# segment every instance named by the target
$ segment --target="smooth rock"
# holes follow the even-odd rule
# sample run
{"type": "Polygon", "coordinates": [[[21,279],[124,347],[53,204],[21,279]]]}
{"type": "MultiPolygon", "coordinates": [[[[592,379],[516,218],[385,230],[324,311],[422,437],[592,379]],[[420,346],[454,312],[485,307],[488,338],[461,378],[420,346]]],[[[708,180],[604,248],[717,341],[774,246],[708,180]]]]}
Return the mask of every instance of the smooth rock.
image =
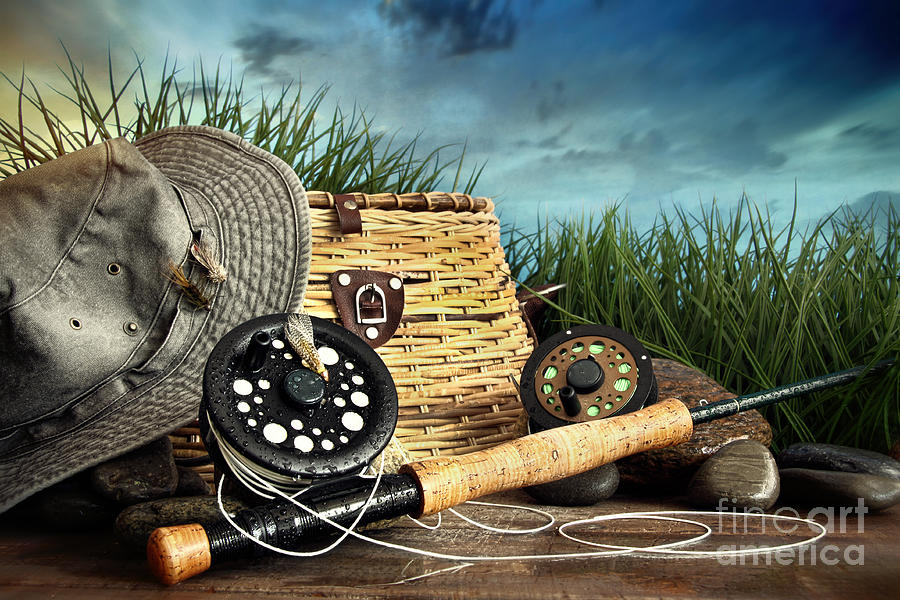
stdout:
{"type": "Polygon", "coordinates": [[[211,488],[198,472],[186,467],[177,466],[178,477],[178,481],[174,496],[189,496],[206,495],[211,493],[211,488]]]}
{"type": "Polygon", "coordinates": [[[60,530],[83,531],[99,528],[107,529],[114,519],[119,507],[90,490],[66,490],[42,494],[33,500],[36,514],[41,526],[60,530]]]}
{"type": "Polygon", "coordinates": [[[864,473],[855,473],[795,468],[780,469],[781,487],[782,492],[780,502],[788,505],[795,504],[803,506],[841,507],[857,507],[861,498],[864,505],[873,511],[885,509],[900,502],[900,481],[890,478],[864,473]]]}
{"type": "Polygon", "coordinates": [[[166,435],[147,445],[94,467],[90,474],[93,487],[101,495],[122,505],[128,505],[159,498],[171,496],[177,487],[178,481],[178,474],[172,453],[172,443],[166,435]]]}
{"type": "MultiPolygon", "coordinates": [[[[206,527],[210,526],[223,518],[219,510],[216,496],[176,497],[160,499],[133,505],[123,510],[115,520],[114,530],[117,537],[122,543],[131,548],[143,551],[146,547],[147,540],[152,531],[159,527],[192,523],[198,523],[206,527]]],[[[244,503],[232,497],[223,497],[223,505],[230,515],[249,507],[244,503]]]]}
{"type": "Polygon", "coordinates": [[[781,453],[778,458],[778,464],[780,468],[792,468],[811,469],[857,473],[866,473],[900,480],[900,462],[884,454],[871,451],[836,445],[820,443],[798,443],[790,446],[781,453]]]}
{"type": "Polygon", "coordinates": [[[86,531],[100,528],[107,529],[114,520],[121,507],[96,493],[82,472],[35,494],[19,503],[4,515],[19,525],[57,531],[86,531]]]}
{"type": "Polygon", "coordinates": [[[692,479],[688,487],[688,501],[699,508],[716,509],[723,507],[742,509],[757,508],[765,510],[773,506],[779,495],[779,475],[775,460],[768,448],[760,443],[752,440],[737,440],[726,445],[704,462],[692,479]]]}
{"type": "MultiPolygon", "coordinates": [[[[725,445],[738,439],[751,439],[767,446],[772,442],[772,432],[770,426],[758,411],[751,410],[739,414],[696,426],[690,440],[675,446],[640,453],[617,461],[622,483],[651,489],[655,493],[660,490],[671,492],[682,490],[703,462],[725,445]]],[[[675,361],[664,359],[653,359],[653,367],[658,383],[658,399],[678,398],[690,408],[698,406],[703,399],[709,403],[735,397],[735,395],[701,372],[675,361]]]]}
{"type": "Polygon", "coordinates": [[[568,477],[561,480],[524,488],[527,493],[540,503],[559,506],[585,506],[592,505],[613,495],[618,487],[619,479],[619,474],[615,464],[610,463],[574,476],[568,477]]]}

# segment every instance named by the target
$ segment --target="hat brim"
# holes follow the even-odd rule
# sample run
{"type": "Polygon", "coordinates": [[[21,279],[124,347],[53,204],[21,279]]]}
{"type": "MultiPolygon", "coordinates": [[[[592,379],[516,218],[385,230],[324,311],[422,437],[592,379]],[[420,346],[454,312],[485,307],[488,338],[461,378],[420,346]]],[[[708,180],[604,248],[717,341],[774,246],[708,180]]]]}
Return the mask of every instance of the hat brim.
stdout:
{"type": "Polygon", "coordinates": [[[196,418],[201,396],[204,365],[212,348],[225,333],[250,318],[266,314],[298,311],[302,304],[309,272],[311,237],[309,211],[305,191],[295,172],[284,161],[228,132],[203,126],[182,126],[162,130],[135,141],[134,146],[165,175],[190,206],[201,211],[229,276],[224,284],[219,284],[210,310],[196,309],[181,299],[177,310],[189,332],[181,341],[171,361],[151,379],[124,393],[107,411],[3,466],[3,479],[17,483],[0,492],[0,513],[32,494],[68,476],[140,446],[196,418]]]}

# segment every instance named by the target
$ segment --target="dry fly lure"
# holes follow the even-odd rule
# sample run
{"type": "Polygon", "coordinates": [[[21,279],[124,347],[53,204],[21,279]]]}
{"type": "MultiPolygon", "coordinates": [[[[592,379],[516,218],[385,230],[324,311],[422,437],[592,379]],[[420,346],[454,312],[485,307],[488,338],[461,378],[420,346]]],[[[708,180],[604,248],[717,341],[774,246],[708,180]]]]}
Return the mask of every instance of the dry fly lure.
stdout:
{"type": "Polygon", "coordinates": [[[199,308],[211,310],[211,301],[203,291],[186,276],[181,266],[176,265],[170,260],[168,266],[168,273],[165,273],[165,277],[179,287],[189,302],[199,308]]]}
{"type": "Polygon", "coordinates": [[[291,313],[288,318],[284,329],[286,338],[291,346],[308,368],[320,375],[326,382],[329,378],[328,372],[321,360],[314,343],[313,329],[311,319],[307,313],[291,313]]]}
{"type": "Polygon", "coordinates": [[[207,270],[207,276],[210,281],[214,283],[223,283],[227,278],[227,272],[223,265],[216,259],[214,251],[204,242],[193,242],[190,249],[193,258],[207,270]]]}

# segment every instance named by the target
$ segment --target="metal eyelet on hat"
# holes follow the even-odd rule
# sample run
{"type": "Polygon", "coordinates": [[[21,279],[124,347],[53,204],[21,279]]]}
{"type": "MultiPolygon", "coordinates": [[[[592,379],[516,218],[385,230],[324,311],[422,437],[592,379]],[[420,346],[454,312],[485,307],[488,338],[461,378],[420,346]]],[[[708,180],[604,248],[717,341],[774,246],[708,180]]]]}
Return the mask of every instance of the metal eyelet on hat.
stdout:
{"type": "Polygon", "coordinates": [[[82,328],[82,324],[80,320],[76,318],[70,318],[69,323],[72,329],[76,330],[80,330],[82,328]]]}
{"type": "Polygon", "coordinates": [[[131,336],[136,335],[139,330],[139,325],[135,322],[128,322],[123,325],[124,332],[131,336]]]}
{"type": "Polygon", "coordinates": [[[115,276],[120,274],[122,269],[120,265],[115,262],[111,262],[107,267],[108,273],[115,276]]]}

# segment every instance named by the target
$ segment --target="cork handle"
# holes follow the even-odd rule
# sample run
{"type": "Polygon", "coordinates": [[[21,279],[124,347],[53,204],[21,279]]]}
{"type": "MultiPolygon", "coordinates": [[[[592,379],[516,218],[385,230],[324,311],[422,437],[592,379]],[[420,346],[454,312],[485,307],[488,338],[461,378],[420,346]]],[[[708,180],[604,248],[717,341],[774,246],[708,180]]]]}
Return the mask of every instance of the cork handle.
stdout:
{"type": "Polygon", "coordinates": [[[170,585],[185,580],[208,569],[211,564],[211,555],[209,543],[205,530],[198,523],[178,526],[157,528],[150,536],[147,547],[147,557],[151,572],[163,583],[170,585]]]}
{"type": "Polygon", "coordinates": [[[433,514],[468,500],[492,493],[538,484],[577,474],[635,453],[676,444],[689,439],[693,431],[692,419],[687,407],[678,400],[668,399],[639,411],[621,416],[570,425],[526,436],[489,449],[455,457],[439,457],[405,465],[400,471],[415,477],[422,491],[421,515],[433,514]]]}

